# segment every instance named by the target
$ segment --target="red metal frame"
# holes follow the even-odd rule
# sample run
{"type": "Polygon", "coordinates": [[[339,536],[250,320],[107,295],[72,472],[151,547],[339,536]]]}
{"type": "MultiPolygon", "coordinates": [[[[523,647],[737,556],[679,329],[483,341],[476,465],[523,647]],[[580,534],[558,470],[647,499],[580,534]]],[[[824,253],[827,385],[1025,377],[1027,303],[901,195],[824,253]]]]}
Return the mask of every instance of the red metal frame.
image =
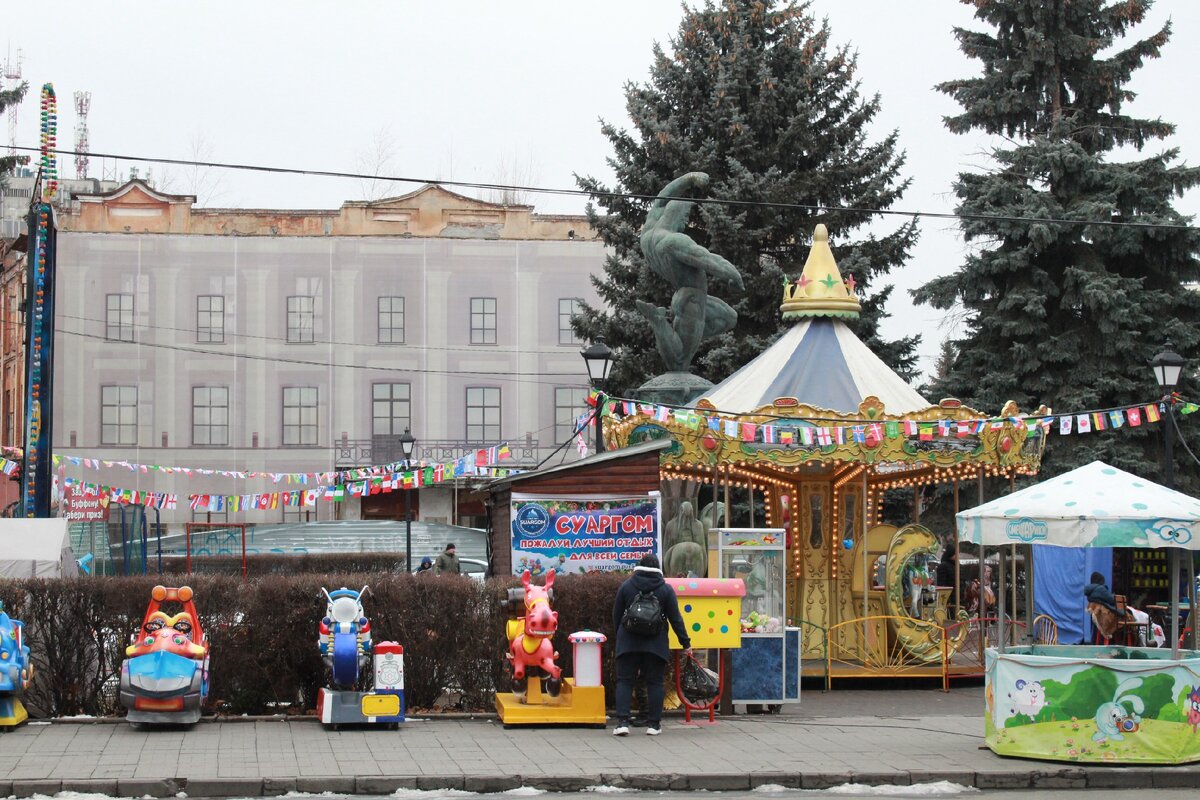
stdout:
{"type": "Polygon", "coordinates": [[[712,701],[704,705],[695,705],[689,702],[683,693],[681,680],[682,670],[682,651],[675,651],[675,673],[677,694],[684,709],[685,719],[685,724],[715,724],[715,712],[723,694],[725,665],[727,657],[727,652],[721,648],[718,652],[718,691],[712,701]],[[709,712],[707,722],[701,720],[694,722],[691,717],[691,711],[709,712]]]}

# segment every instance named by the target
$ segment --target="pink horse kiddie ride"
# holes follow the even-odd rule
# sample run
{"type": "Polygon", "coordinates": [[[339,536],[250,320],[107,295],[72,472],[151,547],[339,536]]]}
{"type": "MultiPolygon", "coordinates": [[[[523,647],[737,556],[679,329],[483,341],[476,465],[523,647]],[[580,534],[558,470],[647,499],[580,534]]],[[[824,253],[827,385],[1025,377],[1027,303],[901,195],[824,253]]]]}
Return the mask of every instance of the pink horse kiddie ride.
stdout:
{"type": "MultiPolygon", "coordinates": [[[[532,584],[530,570],[525,570],[521,575],[524,617],[508,620],[506,631],[509,642],[508,658],[512,669],[512,692],[519,702],[527,702],[528,673],[541,674],[541,691],[551,697],[557,697],[561,690],[561,668],[555,663],[559,655],[554,649],[552,639],[557,631],[558,614],[550,609],[555,573],[553,569],[548,572],[543,587],[532,584]]],[[[510,594],[510,603],[516,600],[510,594]]]]}
{"type": "Polygon", "coordinates": [[[574,678],[563,678],[553,640],[558,628],[558,615],[551,607],[555,574],[553,570],[548,571],[543,586],[532,584],[530,570],[525,570],[521,576],[522,588],[510,588],[505,606],[511,615],[505,628],[509,644],[506,656],[512,670],[512,692],[496,693],[496,706],[503,725],[565,724],[605,726],[604,690],[600,679],[601,647],[605,635],[591,631],[572,633],[567,639],[574,645],[574,678]]]}

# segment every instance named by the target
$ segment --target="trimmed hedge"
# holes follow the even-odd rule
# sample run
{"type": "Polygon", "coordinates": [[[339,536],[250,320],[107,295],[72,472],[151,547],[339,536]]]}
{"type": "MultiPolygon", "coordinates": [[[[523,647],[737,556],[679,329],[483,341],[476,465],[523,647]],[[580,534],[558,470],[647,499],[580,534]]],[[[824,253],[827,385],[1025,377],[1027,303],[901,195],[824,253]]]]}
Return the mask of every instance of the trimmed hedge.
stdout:
{"type": "MultiPolygon", "coordinates": [[[[0,598],[13,618],[23,620],[36,674],[24,700],[34,716],[118,715],[117,686],[125,645],[142,620],[153,585],[190,585],[212,650],[209,713],[260,714],[314,709],[318,689],[326,683],[326,670],[317,652],[317,626],[326,608],[321,588],[371,586],[364,604],[375,641],[396,640],[405,647],[406,700],[410,708],[433,708],[448,691],[451,703],[466,710],[491,709],[493,692],[509,690],[504,627],[508,616],[502,605],[509,587],[520,585],[517,578],[495,578],[483,584],[469,579],[375,572],[329,574],[268,574],[246,580],[228,575],[179,575],[0,581],[0,598]]],[[[572,651],[566,635],[581,629],[601,630],[613,642],[611,606],[624,575],[597,574],[560,577],[556,582],[554,608],[560,615],[555,643],[565,675],[572,674],[572,651]]],[[[604,679],[610,699],[614,682],[612,644],[605,646],[604,679]]]]}

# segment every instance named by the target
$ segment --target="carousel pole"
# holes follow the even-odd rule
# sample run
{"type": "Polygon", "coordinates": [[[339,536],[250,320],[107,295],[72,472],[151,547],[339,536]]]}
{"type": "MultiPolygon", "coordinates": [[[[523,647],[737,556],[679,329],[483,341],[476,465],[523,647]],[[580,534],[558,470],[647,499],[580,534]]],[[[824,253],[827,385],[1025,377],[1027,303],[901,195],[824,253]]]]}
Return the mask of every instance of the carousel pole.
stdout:
{"type": "Polygon", "coordinates": [[[864,470],[863,475],[862,531],[860,545],[860,550],[862,554],[863,576],[863,614],[864,620],[868,615],[868,595],[873,582],[873,577],[868,573],[867,533],[869,529],[870,515],[875,511],[869,507],[869,491],[867,474],[870,470],[864,470]]]}
{"type": "MultiPolygon", "coordinates": [[[[956,530],[954,536],[955,569],[954,576],[954,584],[952,596],[955,599],[953,604],[956,611],[961,608],[961,544],[956,530]]],[[[956,477],[953,483],[953,502],[955,518],[957,521],[957,515],[960,510],[959,481],[956,477]]]]}

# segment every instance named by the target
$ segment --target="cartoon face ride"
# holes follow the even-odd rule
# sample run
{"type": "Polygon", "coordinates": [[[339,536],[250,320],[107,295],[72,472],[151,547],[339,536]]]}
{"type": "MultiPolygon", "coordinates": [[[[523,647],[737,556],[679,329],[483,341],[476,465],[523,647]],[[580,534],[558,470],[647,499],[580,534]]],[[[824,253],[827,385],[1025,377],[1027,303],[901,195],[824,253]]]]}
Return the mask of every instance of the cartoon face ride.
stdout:
{"type": "Polygon", "coordinates": [[[203,703],[208,694],[209,643],[202,630],[190,587],[170,588],[156,585],[141,626],[126,649],[126,659],[122,666],[120,682],[120,702],[127,710],[127,719],[132,723],[155,724],[192,724],[199,720],[203,703]],[[160,609],[165,602],[182,603],[182,611],[171,617],[160,609]]]}
{"type": "Polygon", "coordinates": [[[1127,693],[1141,686],[1143,679],[1139,677],[1128,679],[1119,683],[1114,693],[1114,699],[1101,705],[1095,715],[1096,732],[1091,738],[1096,742],[1104,742],[1108,740],[1123,741],[1125,733],[1134,733],[1139,729],[1142,719],[1140,715],[1144,710],[1144,703],[1141,697],[1127,693]],[[1133,711],[1127,711],[1126,703],[1133,711]]]}

